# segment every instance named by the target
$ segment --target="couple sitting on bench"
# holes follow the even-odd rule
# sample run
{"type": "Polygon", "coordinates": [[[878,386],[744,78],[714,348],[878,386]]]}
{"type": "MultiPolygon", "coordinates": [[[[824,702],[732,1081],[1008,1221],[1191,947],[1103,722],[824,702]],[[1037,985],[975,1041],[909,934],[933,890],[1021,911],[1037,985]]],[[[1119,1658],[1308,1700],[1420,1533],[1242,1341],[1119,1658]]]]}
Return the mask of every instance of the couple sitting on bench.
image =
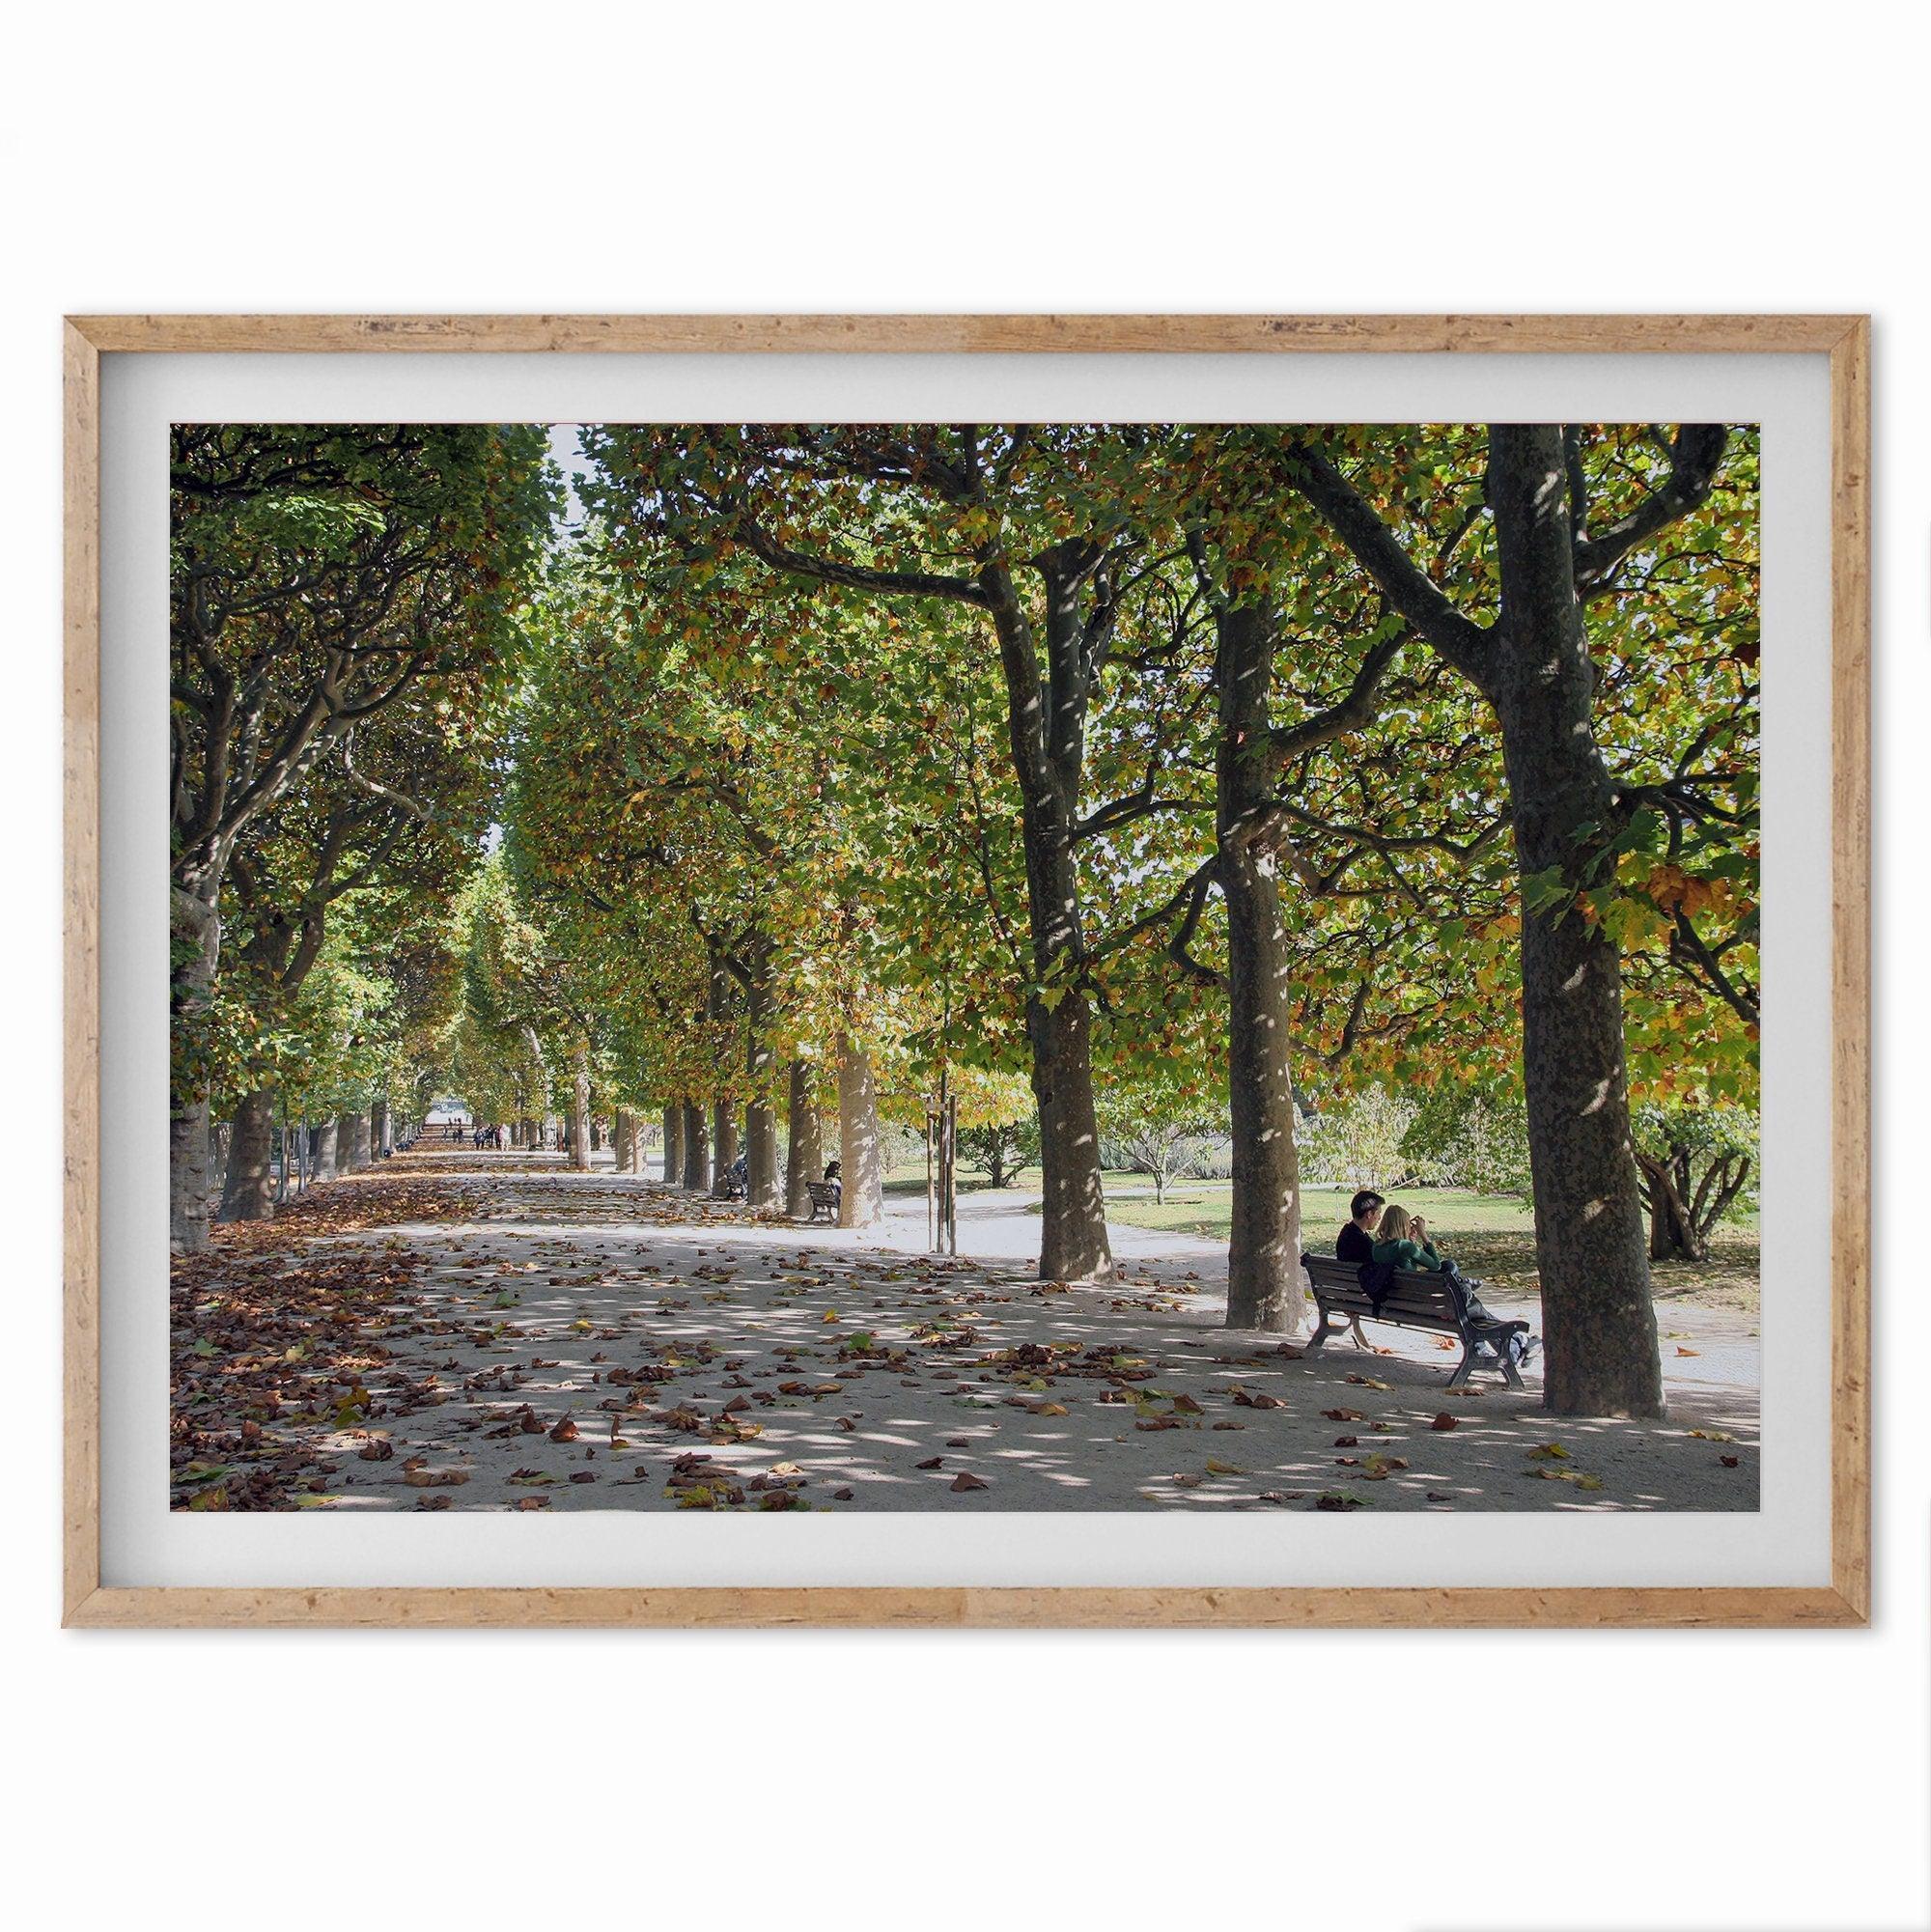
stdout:
{"type": "MultiPolygon", "coordinates": [[[[1540,1344],[1525,1321],[1499,1319],[1485,1308],[1471,1285],[1460,1275],[1453,1260],[1441,1254],[1429,1239],[1426,1221],[1368,1189],[1353,1195],[1350,1221],[1340,1229],[1335,1245],[1336,1260],[1357,1266],[1360,1286],[1377,1307],[1397,1272],[1437,1273],[1452,1277],[1462,1292],[1470,1329],[1483,1348],[1519,1367],[1540,1344]]],[[[1365,1348],[1357,1318],[1352,1318],[1356,1342],[1365,1348]]]]}

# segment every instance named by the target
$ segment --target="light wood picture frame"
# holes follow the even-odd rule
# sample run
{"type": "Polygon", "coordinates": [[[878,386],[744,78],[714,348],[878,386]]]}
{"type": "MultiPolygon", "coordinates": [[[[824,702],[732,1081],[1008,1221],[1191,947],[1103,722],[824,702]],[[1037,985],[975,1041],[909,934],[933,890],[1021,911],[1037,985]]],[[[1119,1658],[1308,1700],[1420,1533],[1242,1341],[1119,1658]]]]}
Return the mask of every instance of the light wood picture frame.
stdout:
{"type": "Polygon", "coordinates": [[[1869,1621],[1870,1582],[1870,324],[1863,316],[76,316],[65,322],[65,1346],[64,1619],[70,1626],[1856,1626],[1869,1621]],[[161,353],[1804,354],[1827,359],[1832,399],[1832,1169],[1830,1177],[1830,1581],[1810,1587],[122,1587],[102,1583],[101,1023],[101,499],[102,359],[161,353]]]}

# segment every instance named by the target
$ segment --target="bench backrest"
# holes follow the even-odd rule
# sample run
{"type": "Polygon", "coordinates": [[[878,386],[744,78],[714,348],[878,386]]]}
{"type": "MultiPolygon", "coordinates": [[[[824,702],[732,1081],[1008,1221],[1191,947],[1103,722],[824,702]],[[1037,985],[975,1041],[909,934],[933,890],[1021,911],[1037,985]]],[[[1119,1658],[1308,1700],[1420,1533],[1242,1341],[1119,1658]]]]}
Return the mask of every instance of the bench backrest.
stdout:
{"type": "Polygon", "coordinates": [[[810,1197],[815,1202],[827,1202],[836,1199],[838,1184],[834,1182],[815,1181],[807,1181],[807,1187],[810,1197]]]}
{"type": "Polygon", "coordinates": [[[1360,1283],[1358,1267],[1330,1255],[1304,1254],[1302,1259],[1321,1302],[1339,1311],[1397,1320],[1432,1323],[1459,1330],[1465,1314],[1451,1281],[1443,1274],[1426,1272],[1400,1271],[1392,1274],[1378,1306],[1360,1283]]]}

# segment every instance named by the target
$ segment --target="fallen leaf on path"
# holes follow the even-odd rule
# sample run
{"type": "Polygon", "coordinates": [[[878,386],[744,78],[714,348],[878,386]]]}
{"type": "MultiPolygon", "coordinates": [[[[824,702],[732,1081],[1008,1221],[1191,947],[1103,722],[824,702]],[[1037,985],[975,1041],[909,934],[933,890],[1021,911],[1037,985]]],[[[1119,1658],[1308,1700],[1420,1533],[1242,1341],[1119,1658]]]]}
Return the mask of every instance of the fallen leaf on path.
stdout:
{"type": "Polygon", "coordinates": [[[959,1492],[985,1490],[990,1486],[983,1480],[967,1472],[960,1472],[950,1486],[952,1491],[959,1492]]]}

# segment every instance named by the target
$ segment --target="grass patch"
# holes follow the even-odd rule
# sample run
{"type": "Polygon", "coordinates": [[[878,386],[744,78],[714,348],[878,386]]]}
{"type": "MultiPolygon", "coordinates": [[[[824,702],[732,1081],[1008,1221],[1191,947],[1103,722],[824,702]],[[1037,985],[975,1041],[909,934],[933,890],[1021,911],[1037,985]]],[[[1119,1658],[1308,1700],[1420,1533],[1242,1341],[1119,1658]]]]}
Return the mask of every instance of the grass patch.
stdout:
{"type": "MultiPolygon", "coordinates": [[[[1486,1196],[1459,1190],[1415,1188],[1400,1191],[1401,1204],[1422,1215],[1467,1275],[1493,1284],[1500,1298],[1533,1298],[1537,1282],[1533,1221],[1527,1203],[1512,1196],[1486,1196]]],[[[1708,1263],[1659,1263],[1652,1266],[1653,1295],[1663,1307],[1675,1301],[1754,1314],[1760,1307],[1760,1240],[1753,1215],[1749,1221],[1722,1225],[1715,1235],[1708,1263]]],[[[1108,1220],[1223,1243],[1231,1232],[1230,1189],[1226,1182],[1189,1183],[1170,1188],[1164,1204],[1156,1204],[1145,1176],[1107,1176],[1108,1220]],[[1145,1189],[1122,1195],[1114,1183],[1145,1189]]],[[[1305,1246],[1326,1250],[1347,1218],[1350,1190],[1308,1187],[1301,1194],[1305,1246]]]]}

